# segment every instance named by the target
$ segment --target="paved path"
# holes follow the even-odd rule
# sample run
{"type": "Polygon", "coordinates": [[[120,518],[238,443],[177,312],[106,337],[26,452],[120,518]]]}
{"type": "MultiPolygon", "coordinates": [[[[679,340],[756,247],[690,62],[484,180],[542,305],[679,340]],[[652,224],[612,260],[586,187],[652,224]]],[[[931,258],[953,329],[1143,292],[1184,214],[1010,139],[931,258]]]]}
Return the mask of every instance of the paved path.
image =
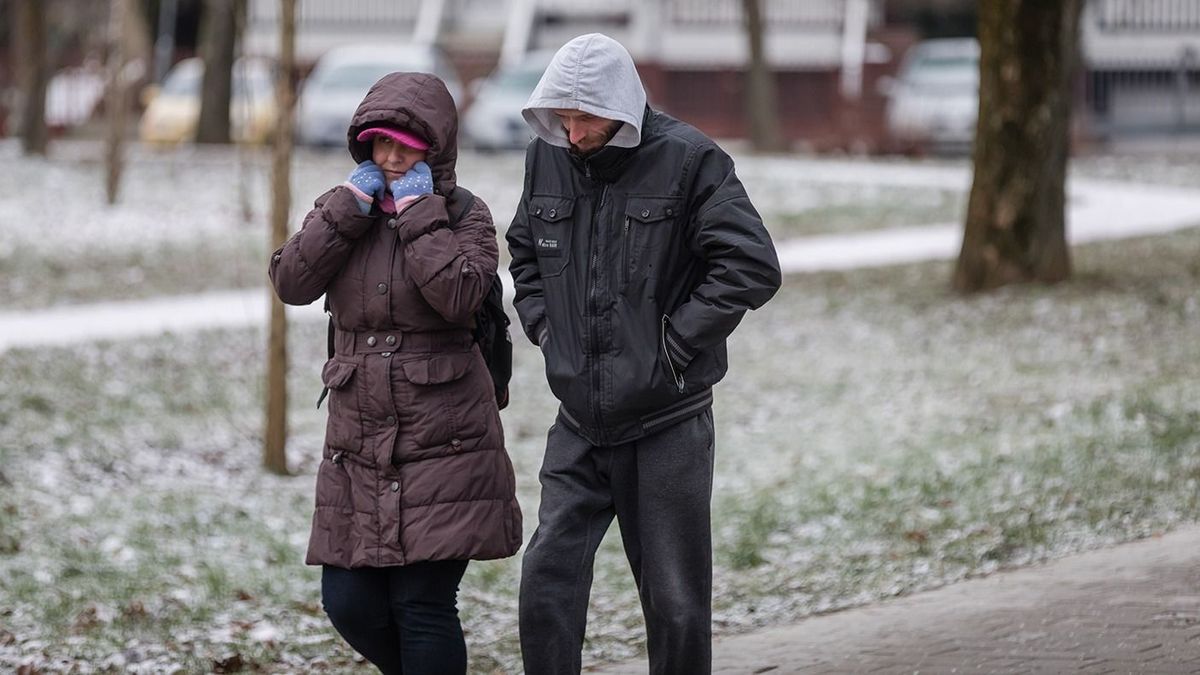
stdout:
{"type": "MultiPolygon", "coordinates": [[[[83,339],[112,339],[216,327],[262,325],[266,321],[268,292],[265,288],[133,301],[101,303],[31,311],[0,312],[0,352],[14,347],[73,343],[83,339]]],[[[1072,244],[1108,239],[1164,233],[1200,224],[1200,190],[1081,179],[1073,179],[1069,188],[1068,234],[1072,244]]],[[[786,274],[867,267],[953,258],[961,244],[961,225],[941,224],[838,235],[804,237],[777,243],[781,264],[786,274]]],[[[969,172],[964,169],[826,162],[814,176],[823,181],[918,187],[942,186],[961,189],[969,185],[969,172]]],[[[288,309],[297,318],[322,318],[319,302],[307,307],[288,309]]],[[[511,298],[511,278],[504,281],[511,298]]]]}
{"type": "MultiPolygon", "coordinates": [[[[1191,525],[1166,535],[965,582],[924,593],[804,620],[800,623],[716,640],[714,647],[714,672],[727,674],[850,673],[1200,673],[1200,526],[1191,525]]],[[[646,674],[648,666],[644,660],[588,671],[610,675],[646,674]]]]}

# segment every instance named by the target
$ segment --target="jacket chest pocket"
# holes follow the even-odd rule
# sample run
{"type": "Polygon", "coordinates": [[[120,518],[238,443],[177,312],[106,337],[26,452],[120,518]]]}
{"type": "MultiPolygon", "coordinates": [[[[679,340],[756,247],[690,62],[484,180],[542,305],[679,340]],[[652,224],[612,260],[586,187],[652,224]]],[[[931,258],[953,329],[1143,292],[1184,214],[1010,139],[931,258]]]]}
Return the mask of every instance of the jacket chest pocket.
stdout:
{"type": "Polygon", "coordinates": [[[630,196],[627,201],[624,214],[621,239],[622,261],[622,281],[626,283],[639,280],[659,278],[662,274],[662,264],[676,229],[675,225],[679,218],[682,200],[678,197],[640,196],[630,196]]]}
{"type": "Polygon", "coordinates": [[[560,275],[570,260],[574,199],[556,196],[535,196],[530,199],[528,214],[533,243],[539,266],[541,277],[552,277],[560,275]]]}

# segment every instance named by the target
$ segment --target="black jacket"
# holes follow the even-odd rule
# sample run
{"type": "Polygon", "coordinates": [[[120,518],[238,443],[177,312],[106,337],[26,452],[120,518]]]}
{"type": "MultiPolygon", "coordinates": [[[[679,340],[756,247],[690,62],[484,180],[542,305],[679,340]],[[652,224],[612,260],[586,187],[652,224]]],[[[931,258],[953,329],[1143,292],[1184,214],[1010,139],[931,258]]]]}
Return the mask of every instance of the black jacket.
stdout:
{"type": "Polygon", "coordinates": [[[561,403],[559,419],[594,445],[615,445],[657,432],[704,410],[712,401],[711,388],[727,371],[726,340],[747,310],[760,307],[777,291],[782,279],[772,240],[735,173],[732,158],[692,126],[646,107],[640,146],[633,148],[606,147],[585,160],[537,138],[527,149],[524,194],[507,236],[516,291],[515,303],[524,331],[543,351],[549,385],[561,403]]]}

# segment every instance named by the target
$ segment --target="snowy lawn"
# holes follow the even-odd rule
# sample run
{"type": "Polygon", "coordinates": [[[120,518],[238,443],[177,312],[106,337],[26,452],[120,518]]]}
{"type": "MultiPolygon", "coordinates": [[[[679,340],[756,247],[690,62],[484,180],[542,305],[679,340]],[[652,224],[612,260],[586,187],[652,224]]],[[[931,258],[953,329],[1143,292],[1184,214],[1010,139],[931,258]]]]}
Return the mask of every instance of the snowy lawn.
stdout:
{"type": "MultiPolygon", "coordinates": [[[[105,206],[99,145],[80,142],[55,143],[49,160],[19,158],[15,144],[0,144],[0,305],[0,309],[20,309],[105,300],[124,300],[258,286],[264,279],[268,250],[269,158],[252,150],[186,147],[168,152],[133,146],[118,205],[105,206]]],[[[960,185],[891,187],[859,182],[817,181],[812,162],[781,171],[778,160],[739,157],[739,173],[777,241],[804,235],[839,233],[958,221],[965,208],[965,194],[960,185]]],[[[459,180],[489,205],[502,232],[517,207],[522,183],[523,157],[519,152],[493,155],[464,154],[459,161],[459,180]]],[[[347,152],[301,150],[294,159],[293,220],[298,223],[317,196],[343,180],[352,167],[347,152]]],[[[507,265],[507,247],[502,247],[503,264],[507,265]]]]}
{"type": "MultiPolygon", "coordinates": [[[[779,186],[780,191],[789,191],[789,197],[778,199],[755,200],[774,206],[762,214],[776,240],[804,236],[845,233],[920,225],[959,222],[964,217],[967,193],[955,190],[919,189],[880,186],[844,185],[793,186],[779,186]],[[806,198],[809,206],[801,206],[800,202],[806,198]]],[[[757,199],[760,189],[757,184],[750,189],[757,199]]]]}
{"type": "MultiPolygon", "coordinates": [[[[774,302],[746,319],[730,344],[731,374],[717,390],[718,455],[714,501],[716,626],[719,633],[746,630],[1154,533],[1200,517],[1200,308],[1200,229],[1168,236],[1091,245],[1077,250],[1075,280],[1056,287],[1021,287],[970,299],[948,292],[949,263],[790,277],[774,302]]],[[[259,470],[264,335],[244,330],[0,353],[0,671],[31,663],[48,672],[204,672],[242,667],[270,672],[369,672],[336,637],[319,609],[318,573],[302,564],[324,411],[314,410],[324,349],[324,325],[305,322],[292,330],[291,477],[270,477],[259,470]]],[[[474,673],[518,672],[515,560],[472,564],[460,595],[474,673]]],[[[529,536],[535,523],[539,458],[555,406],[544,385],[538,353],[518,336],[513,406],[503,413],[529,536]]],[[[625,658],[644,646],[637,600],[614,527],[599,555],[585,663],[625,658]]]]}

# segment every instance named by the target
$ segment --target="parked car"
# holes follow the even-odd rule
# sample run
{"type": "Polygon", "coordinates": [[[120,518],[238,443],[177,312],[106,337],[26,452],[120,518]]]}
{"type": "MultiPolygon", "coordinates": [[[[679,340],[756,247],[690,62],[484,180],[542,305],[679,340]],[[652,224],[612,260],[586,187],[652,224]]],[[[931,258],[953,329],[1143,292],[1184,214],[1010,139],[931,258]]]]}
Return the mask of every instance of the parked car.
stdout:
{"type": "Polygon", "coordinates": [[[442,79],[456,102],[461,102],[462,89],[458,76],[449,61],[439,49],[433,46],[409,45],[356,45],[332,49],[319,58],[311,74],[304,83],[297,105],[297,138],[300,143],[308,145],[346,145],[347,130],[354,112],[372,85],[386,74],[399,71],[432,73],[442,79]]]}
{"type": "Polygon", "coordinates": [[[45,120],[49,129],[58,131],[80,126],[91,119],[104,95],[106,87],[103,69],[95,62],[90,62],[82,67],[66,68],[59,71],[49,80],[45,100],[45,120]]]}
{"type": "Polygon", "coordinates": [[[462,130],[466,144],[481,150],[517,149],[526,147],[534,134],[521,115],[521,110],[539,81],[554,55],[553,50],[532,52],[526,55],[520,63],[510,67],[497,69],[481,82],[475,90],[475,96],[462,121],[462,130]]]}
{"type": "Polygon", "coordinates": [[[979,68],[979,44],[974,38],[949,38],[921,41],[908,51],[897,78],[883,80],[882,91],[889,99],[886,115],[887,127],[892,140],[901,147],[969,148],[973,141],[978,110],[979,68]]]}
{"type": "MultiPolygon", "coordinates": [[[[168,73],[161,87],[149,89],[145,98],[149,101],[139,123],[139,137],[142,141],[159,144],[177,144],[194,140],[200,112],[201,89],[204,73],[204,64],[201,58],[187,58],[175,64],[168,73]]],[[[265,143],[269,141],[278,119],[274,85],[273,70],[269,62],[261,59],[243,58],[235,63],[232,74],[232,93],[230,105],[231,135],[236,142],[265,143]]]]}

